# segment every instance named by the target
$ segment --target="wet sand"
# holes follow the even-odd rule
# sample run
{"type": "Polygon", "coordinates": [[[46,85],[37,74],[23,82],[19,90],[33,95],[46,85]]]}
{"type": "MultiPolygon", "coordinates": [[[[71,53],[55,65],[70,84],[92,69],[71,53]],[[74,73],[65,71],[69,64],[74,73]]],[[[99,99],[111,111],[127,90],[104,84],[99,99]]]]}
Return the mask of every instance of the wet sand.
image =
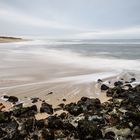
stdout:
{"type": "MultiPolygon", "coordinates": [[[[37,97],[42,100],[44,100],[48,103],[53,105],[55,107],[61,103],[67,103],[74,102],[78,101],[81,97],[86,96],[92,98],[100,98],[102,102],[107,100],[105,93],[101,93],[99,84],[97,84],[97,79],[101,78],[106,80],[104,81],[110,80],[108,79],[113,79],[114,75],[115,74],[110,71],[96,68],[92,69],[85,67],[78,66],[74,66],[71,64],[66,64],[55,62],[50,58],[54,56],[46,56],[43,60],[39,57],[42,55],[31,54],[27,52],[18,51],[14,48],[10,49],[9,46],[7,47],[0,46],[0,96],[6,95],[18,97],[24,104],[24,106],[28,106],[32,104],[30,99],[33,97],[37,97]],[[53,92],[53,94],[48,94],[49,92],[53,92]],[[66,101],[61,101],[66,98],[66,101]]],[[[6,106],[6,110],[10,108],[10,104],[6,102],[1,100],[1,102],[6,106]]],[[[36,104],[40,106],[41,101],[36,104]]]]}

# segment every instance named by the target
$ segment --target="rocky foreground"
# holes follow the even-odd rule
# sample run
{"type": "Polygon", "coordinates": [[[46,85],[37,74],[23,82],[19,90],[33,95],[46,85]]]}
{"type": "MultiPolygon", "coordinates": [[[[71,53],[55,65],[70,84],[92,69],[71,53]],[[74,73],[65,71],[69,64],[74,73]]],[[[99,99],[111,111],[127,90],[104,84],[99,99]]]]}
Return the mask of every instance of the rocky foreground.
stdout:
{"type": "MultiPolygon", "coordinates": [[[[91,99],[86,97],[82,97],[77,103],[64,104],[64,103],[58,105],[58,108],[51,108],[53,106],[43,101],[40,109],[38,110],[36,105],[28,107],[23,107],[22,104],[16,106],[12,110],[7,112],[2,110],[3,107],[1,103],[0,120],[0,140],[52,140],[56,139],[63,140],[63,139],[70,140],[78,139],[83,140],[139,140],[140,138],[140,85],[132,86],[132,83],[136,80],[133,78],[128,82],[123,81],[123,80],[115,82],[113,87],[110,87],[104,84],[101,84],[101,90],[106,90],[106,95],[111,98],[107,102],[101,103],[99,99],[91,99]],[[38,113],[42,113],[44,112],[50,115],[45,119],[37,120],[35,116],[38,113]],[[59,115],[54,113],[59,110],[63,112],[59,115]]],[[[5,96],[9,102],[12,102],[13,104],[18,101],[17,97],[10,96],[5,96]]],[[[33,99],[33,102],[37,102],[38,99],[33,99]]],[[[102,83],[102,80],[98,80],[98,82],[102,83]]]]}

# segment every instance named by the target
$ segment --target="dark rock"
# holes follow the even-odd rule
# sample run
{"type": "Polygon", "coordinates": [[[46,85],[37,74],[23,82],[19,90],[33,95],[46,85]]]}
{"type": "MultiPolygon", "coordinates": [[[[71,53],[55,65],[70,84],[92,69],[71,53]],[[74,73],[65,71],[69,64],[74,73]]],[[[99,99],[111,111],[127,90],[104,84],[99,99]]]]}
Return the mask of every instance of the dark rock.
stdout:
{"type": "Polygon", "coordinates": [[[37,110],[37,106],[36,105],[32,105],[34,106],[28,107],[19,108],[14,110],[13,111],[13,115],[16,117],[23,117],[28,116],[29,117],[30,116],[34,116],[36,114],[37,110]]]}
{"type": "Polygon", "coordinates": [[[9,96],[8,101],[14,103],[18,102],[18,98],[14,96],[9,96]]]}
{"type": "Polygon", "coordinates": [[[41,120],[37,120],[36,123],[36,127],[40,130],[44,128],[45,126],[45,122],[42,118],[41,120]]]}
{"type": "Polygon", "coordinates": [[[6,95],[5,95],[2,97],[8,99],[10,97],[6,95]]]}
{"type": "Polygon", "coordinates": [[[134,91],[139,92],[140,92],[140,85],[136,85],[138,86],[135,86],[134,91]]]}
{"type": "Polygon", "coordinates": [[[114,84],[114,86],[122,86],[123,84],[123,82],[121,81],[116,81],[114,84]]]}
{"type": "Polygon", "coordinates": [[[35,97],[30,99],[33,101],[31,102],[34,103],[38,102],[39,98],[37,97],[35,97]]]}
{"type": "Polygon", "coordinates": [[[106,94],[108,97],[123,97],[124,95],[123,94],[125,91],[125,89],[121,88],[123,87],[117,86],[113,88],[109,88],[106,94]]]}
{"type": "Polygon", "coordinates": [[[2,139],[9,139],[7,140],[12,139],[16,139],[17,137],[17,135],[16,135],[18,132],[17,127],[18,129],[18,123],[14,120],[9,120],[11,121],[2,124],[1,122],[0,127],[2,130],[2,134],[0,134],[2,137],[0,137],[2,139]],[[6,135],[3,135],[4,134],[6,135]]]}
{"type": "Polygon", "coordinates": [[[39,139],[44,140],[54,140],[55,139],[54,135],[54,131],[53,131],[46,129],[42,129],[41,132],[41,138],[39,139]]]}
{"type": "Polygon", "coordinates": [[[98,79],[97,82],[99,83],[104,82],[100,79],[98,79]]]}
{"type": "Polygon", "coordinates": [[[9,122],[11,120],[10,115],[11,117],[11,112],[0,112],[0,123],[9,122]]]}
{"type": "Polygon", "coordinates": [[[106,133],[105,134],[104,139],[113,140],[115,140],[115,133],[111,131],[106,133]]]}
{"type": "Polygon", "coordinates": [[[80,139],[83,140],[91,140],[102,139],[103,138],[102,133],[98,128],[96,124],[92,123],[92,121],[84,120],[80,120],[79,122],[78,120],[78,124],[77,128],[79,136],[80,139]]]}
{"type": "Polygon", "coordinates": [[[64,127],[63,121],[58,117],[54,116],[50,116],[49,118],[48,116],[48,128],[53,129],[63,129],[64,127]]]}
{"type": "Polygon", "coordinates": [[[56,108],[52,109],[54,110],[54,112],[62,110],[62,108],[58,107],[60,108],[56,108]]]}
{"type": "Polygon", "coordinates": [[[61,100],[65,102],[67,100],[64,98],[61,100]]]}
{"type": "Polygon", "coordinates": [[[79,115],[80,114],[83,112],[82,108],[79,106],[75,104],[77,103],[71,103],[67,105],[65,105],[65,109],[71,114],[75,116],[79,115]]]}
{"type": "Polygon", "coordinates": [[[57,106],[60,106],[62,108],[64,108],[65,104],[63,103],[62,103],[57,106]]]}
{"type": "Polygon", "coordinates": [[[40,111],[41,113],[45,112],[49,114],[53,114],[53,110],[52,105],[49,104],[45,102],[43,102],[41,106],[40,111]]]}
{"type": "Polygon", "coordinates": [[[60,117],[62,120],[66,118],[67,116],[68,115],[64,112],[62,113],[57,117],[60,117]]]}
{"type": "Polygon", "coordinates": [[[50,92],[46,95],[50,95],[54,93],[53,92],[50,92]]]}
{"type": "Polygon", "coordinates": [[[101,86],[101,90],[108,90],[109,88],[107,85],[103,84],[101,86]]]}
{"type": "Polygon", "coordinates": [[[131,81],[131,83],[136,81],[136,79],[135,78],[131,78],[130,83],[131,81]]]}

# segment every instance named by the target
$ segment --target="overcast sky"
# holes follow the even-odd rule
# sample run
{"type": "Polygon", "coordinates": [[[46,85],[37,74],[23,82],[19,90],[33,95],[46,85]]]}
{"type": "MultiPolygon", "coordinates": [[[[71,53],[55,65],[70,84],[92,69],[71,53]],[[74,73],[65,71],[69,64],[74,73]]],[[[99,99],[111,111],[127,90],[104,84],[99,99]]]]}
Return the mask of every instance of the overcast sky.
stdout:
{"type": "Polygon", "coordinates": [[[140,0],[0,0],[0,35],[21,36],[41,36],[53,38],[140,38],[140,0]]]}

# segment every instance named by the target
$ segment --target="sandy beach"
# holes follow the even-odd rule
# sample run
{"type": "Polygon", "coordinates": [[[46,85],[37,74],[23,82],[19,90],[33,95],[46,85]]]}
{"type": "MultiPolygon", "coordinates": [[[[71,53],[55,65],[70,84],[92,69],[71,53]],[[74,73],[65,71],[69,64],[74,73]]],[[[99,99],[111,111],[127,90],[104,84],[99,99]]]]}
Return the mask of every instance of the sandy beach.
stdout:
{"type": "MultiPolygon", "coordinates": [[[[8,102],[3,101],[2,97],[5,95],[18,97],[24,106],[28,106],[33,105],[31,98],[39,98],[39,102],[35,103],[39,108],[43,100],[57,108],[60,103],[66,103],[76,102],[83,96],[91,98],[99,98],[103,103],[109,99],[106,96],[105,92],[101,92],[100,88],[101,84],[97,82],[98,79],[102,79],[104,83],[108,85],[110,80],[111,84],[122,77],[126,79],[134,76],[133,73],[121,75],[120,74],[123,67],[128,67],[128,64],[134,64],[135,61],[127,60],[110,59],[82,56],[73,52],[66,51],[49,48],[43,48],[47,42],[40,47],[41,43],[30,41],[25,42],[9,43],[0,44],[0,95],[1,99],[0,100],[5,106],[4,110],[9,110],[13,105],[8,102]],[[123,63],[122,64],[122,68],[120,68],[119,62],[123,63]]],[[[137,62],[136,64],[136,68],[139,66],[137,62]]]]}
{"type": "MultiPolygon", "coordinates": [[[[101,93],[100,86],[97,82],[98,79],[103,77],[106,81],[114,78],[114,73],[109,72],[106,70],[95,68],[94,70],[89,68],[79,66],[75,66],[68,64],[57,63],[57,62],[52,60],[52,56],[46,56],[44,61],[40,60],[40,55],[32,55],[29,53],[16,50],[16,48],[9,48],[9,46],[4,47],[0,46],[1,51],[0,54],[0,94],[1,98],[5,95],[18,97],[21,100],[19,101],[24,103],[24,106],[28,106],[33,104],[30,98],[37,97],[41,100],[45,100],[47,102],[51,104],[56,108],[59,103],[64,103],[63,99],[66,99],[65,103],[75,102],[79,100],[80,98],[84,96],[92,98],[100,98],[102,102],[108,100],[104,93],[101,93]],[[51,95],[47,93],[53,92],[51,95]]],[[[6,102],[1,99],[1,101],[6,107],[5,110],[9,109],[12,105],[10,103],[6,102]]],[[[41,101],[35,104],[40,105],[41,101]]]]}

